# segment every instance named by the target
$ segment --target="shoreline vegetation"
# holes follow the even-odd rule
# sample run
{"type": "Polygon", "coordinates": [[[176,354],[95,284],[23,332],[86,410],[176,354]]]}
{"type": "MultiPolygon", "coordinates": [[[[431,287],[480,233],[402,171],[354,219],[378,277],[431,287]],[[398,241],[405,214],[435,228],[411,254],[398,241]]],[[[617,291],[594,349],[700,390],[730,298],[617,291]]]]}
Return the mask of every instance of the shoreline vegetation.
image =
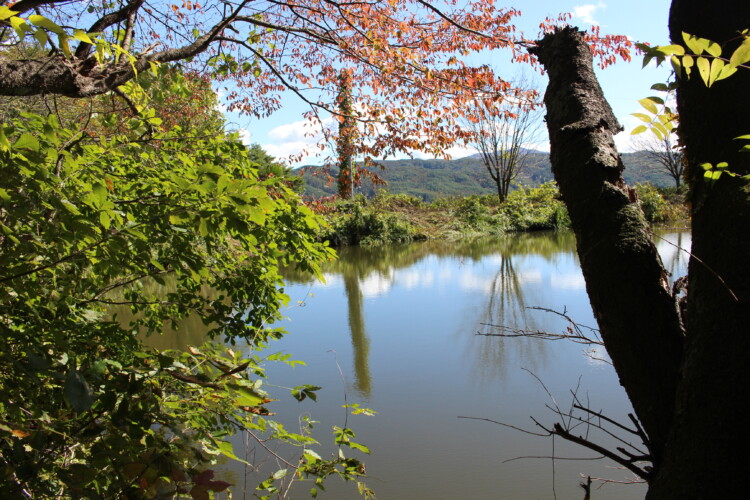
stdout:
{"type": "MultiPolygon", "coordinates": [[[[359,194],[348,200],[339,199],[318,205],[317,209],[328,223],[320,232],[319,238],[335,247],[354,245],[367,246],[437,239],[456,239],[474,236],[496,235],[511,232],[522,232],[570,228],[570,218],[554,182],[547,182],[535,187],[521,187],[511,192],[505,202],[499,204],[497,195],[475,195],[441,198],[428,202],[407,194],[391,194],[384,190],[379,191],[373,198],[359,194]]],[[[645,219],[651,224],[685,228],[690,226],[689,214],[684,199],[684,193],[673,188],[660,188],[646,182],[635,186],[645,219]]]]}

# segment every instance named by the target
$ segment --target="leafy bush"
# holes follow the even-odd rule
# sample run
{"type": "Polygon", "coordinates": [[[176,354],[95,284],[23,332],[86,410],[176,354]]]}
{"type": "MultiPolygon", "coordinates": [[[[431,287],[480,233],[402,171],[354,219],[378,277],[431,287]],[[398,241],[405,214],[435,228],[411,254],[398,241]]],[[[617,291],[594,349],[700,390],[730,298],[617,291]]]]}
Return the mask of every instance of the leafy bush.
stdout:
{"type": "Polygon", "coordinates": [[[522,187],[510,193],[498,211],[507,219],[510,230],[521,231],[556,229],[570,226],[570,220],[565,205],[559,197],[559,192],[554,182],[548,182],[534,188],[526,188],[522,187]]]}
{"type": "Polygon", "coordinates": [[[652,223],[657,222],[664,222],[666,219],[666,209],[668,205],[659,191],[656,187],[650,184],[638,183],[635,187],[641,208],[647,221],[652,223]]]}
{"type": "MultiPolygon", "coordinates": [[[[334,214],[329,215],[329,227],[323,231],[321,238],[334,246],[355,245],[365,246],[399,242],[408,242],[415,239],[416,233],[409,223],[400,219],[397,215],[390,213],[382,213],[376,208],[369,206],[364,196],[358,195],[354,199],[337,201],[335,205],[336,209],[334,214]]],[[[381,198],[380,203],[384,203],[381,198]]]]}
{"type": "Polygon", "coordinates": [[[221,455],[236,459],[229,437],[241,431],[299,446],[298,472],[315,477],[337,474],[356,480],[352,459],[337,455],[331,460],[323,459],[308,447],[315,442],[307,435],[290,433],[269,416],[270,395],[264,390],[264,369],[256,351],[284,332],[265,326],[280,317],[279,308],[288,302],[277,266],[294,265],[319,275],[320,262],[333,257],[333,251],[313,240],[320,221],[279,178],[262,179],[241,142],[219,130],[197,133],[176,126],[161,132],[153,128],[159,123],[153,113],[126,118],[123,131],[118,114],[95,115],[66,129],[57,117],[24,113],[9,124],[0,124],[0,301],[0,487],[7,498],[164,498],[191,491],[194,498],[205,498],[229,484],[211,480],[209,467],[221,455]],[[161,333],[188,315],[195,315],[209,327],[209,336],[245,344],[236,350],[214,343],[181,351],[156,351],[142,346],[142,335],[161,333]],[[123,326],[112,319],[110,308],[116,304],[130,308],[137,319],[123,326]],[[174,280],[174,289],[164,294],[151,293],[143,283],[163,283],[166,277],[174,280]],[[90,123],[96,134],[82,133],[77,124],[90,123]]]}
{"type": "Polygon", "coordinates": [[[488,222],[489,210],[476,196],[471,196],[462,199],[456,209],[455,214],[458,219],[463,223],[477,229],[481,225],[488,222]]]}

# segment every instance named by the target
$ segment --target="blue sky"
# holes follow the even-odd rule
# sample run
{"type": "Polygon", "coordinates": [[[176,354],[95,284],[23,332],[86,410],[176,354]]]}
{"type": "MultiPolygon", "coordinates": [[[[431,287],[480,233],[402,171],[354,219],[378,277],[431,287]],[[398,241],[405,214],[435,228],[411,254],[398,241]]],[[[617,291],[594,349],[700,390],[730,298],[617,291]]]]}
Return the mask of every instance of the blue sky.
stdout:
{"type": "MultiPolygon", "coordinates": [[[[538,25],[546,16],[555,17],[561,12],[570,12],[574,15],[569,23],[586,30],[593,24],[599,25],[602,33],[625,35],[635,41],[647,41],[653,44],[666,44],[668,40],[667,22],[670,0],[612,0],[593,2],[578,1],[520,0],[515,3],[505,3],[521,10],[522,14],[515,24],[530,37],[538,32],[538,25]]],[[[639,111],[638,99],[654,94],[649,88],[653,83],[666,81],[669,75],[669,69],[652,67],[641,69],[641,59],[635,56],[631,63],[620,62],[603,70],[596,71],[606,97],[626,130],[616,138],[620,151],[633,150],[629,131],[639,122],[629,114],[639,111]]],[[[283,107],[271,116],[262,120],[236,114],[227,114],[231,128],[240,130],[246,143],[260,143],[270,154],[281,160],[313,144],[316,140],[305,136],[305,122],[301,116],[306,109],[305,105],[290,94],[285,98],[283,107]]],[[[508,56],[504,53],[475,55],[482,58],[481,63],[489,63],[502,72],[508,71],[511,79],[520,69],[504,63],[508,56]]],[[[451,153],[455,158],[471,154],[470,150],[457,146],[451,153]]],[[[320,158],[310,155],[301,164],[316,164],[320,162],[320,158]]],[[[540,77],[540,86],[546,85],[546,77],[540,77]]],[[[428,157],[415,152],[415,157],[428,157]]]]}

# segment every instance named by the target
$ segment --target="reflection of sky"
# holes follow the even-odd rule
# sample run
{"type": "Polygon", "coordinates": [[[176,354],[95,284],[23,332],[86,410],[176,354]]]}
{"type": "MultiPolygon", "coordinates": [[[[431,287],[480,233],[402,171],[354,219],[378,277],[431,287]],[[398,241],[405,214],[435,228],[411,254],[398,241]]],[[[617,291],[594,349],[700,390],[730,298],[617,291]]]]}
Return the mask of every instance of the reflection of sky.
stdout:
{"type": "MultiPolygon", "coordinates": [[[[530,415],[550,420],[544,405],[550,401],[537,376],[561,404],[569,404],[571,390],[580,386],[580,395],[615,419],[626,421],[630,407],[610,365],[584,355],[585,346],[571,343],[479,336],[477,332],[492,332],[492,324],[562,333],[568,324],[555,314],[529,308],[537,306],[566,313],[581,324],[595,326],[575,253],[561,251],[548,256],[518,253],[506,258],[495,249],[493,253],[476,257],[421,255],[403,269],[378,263],[377,270],[347,281],[348,291],[340,275],[327,274],[327,286],[312,284],[313,297],[302,307],[289,310],[289,335],[274,345],[305,360],[308,366],[288,372],[269,366],[269,380],[290,388],[305,382],[324,387],[317,403],[273,402],[280,416],[310,411],[323,429],[342,424],[342,385],[348,392],[349,400],[379,411],[372,419],[354,418],[351,424],[360,440],[374,450],[366,460],[378,498],[421,500],[449,498],[493,499],[552,498],[549,462],[531,461],[501,462],[521,455],[549,455],[551,442],[483,423],[456,420],[458,415],[484,417],[531,429],[530,415]],[[352,289],[366,299],[357,302],[363,323],[361,331],[354,335],[349,319],[352,289]],[[365,394],[357,390],[357,383],[366,378],[371,390],[365,394]]],[[[605,463],[561,462],[555,465],[558,498],[580,498],[579,472],[609,477],[617,476],[605,463]]],[[[613,489],[597,491],[597,500],[643,498],[643,489],[613,489]]],[[[311,284],[299,284],[286,290],[293,297],[307,293],[311,284]]],[[[350,489],[339,493],[327,492],[326,498],[337,500],[352,498],[350,489]]],[[[558,450],[566,456],[591,456],[577,448],[558,450]]],[[[596,348],[590,355],[606,359],[606,353],[596,348]]],[[[368,269],[353,262],[341,269],[368,269]]],[[[324,430],[315,436],[325,442],[324,430]]],[[[284,423],[295,427],[296,420],[284,423]]]]}
{"type": "MultiPolygon", "coordinates": [[[[399,269],[390,268],[386,271],[374,271],[358,281],[364,298],[374,298],[386,295],[394,286],[404,290],[427,289],[443,289],[457,286],[464,291],[486,293],[491,292],[496,278],[487,271],[501,266],[504,258],[499,254],[494,254],[474,262],[464,262],[458,266],[449,260],[430,258],[424,260],[418,266],[399,269]]],[[[550,289],[571,290],[585,289],[585,284],[582,276],[578,270],[560,272],[545,259],[539,258],[526,258],[517,256],[512,258],[517,267],[516,278],[520,284],[538,284],[550,289]]],[[[324,287],[340,288],[344,285],[340,274],[328,273],[324,275],[326,281],[324,287]]]]}

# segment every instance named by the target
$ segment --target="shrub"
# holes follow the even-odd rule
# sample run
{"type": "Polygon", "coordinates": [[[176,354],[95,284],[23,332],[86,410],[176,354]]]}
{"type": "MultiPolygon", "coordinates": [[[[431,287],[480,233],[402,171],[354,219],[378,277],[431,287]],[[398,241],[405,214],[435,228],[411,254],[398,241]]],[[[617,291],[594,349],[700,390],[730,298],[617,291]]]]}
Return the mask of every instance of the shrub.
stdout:
{"type": "Polygon", "coordinates": [[[510,230],[521,231],[555,229],[570,226],[570,220],[565,206],[559,198],[559,192],[554,182],[548,182],[534,188],[521,188],[509,194],[499,211],[504,215],[508,222],[510,230]]]}
{"type": "Polygon", "coordinates": [[[664,222],[667,220],[669,205],[657,188],[651,184],[647,183],[638,183],[635,187],[642,210],[647,221],[651,223],[664,222]]]}
{"type": "Polygon", "coordinates": [[[368,201],[360,195],[351,200],[345,200],[336,202],[336,211],[330,218],[330,226],[320,237],[325,241],[329,241],[333,246],[356,245],[368,246],[392,242],[407,242],[415,239],[415,231],[408,222],[402,220],[394,214],[381,214],[374,208],[368,206],[368,201]]]}

